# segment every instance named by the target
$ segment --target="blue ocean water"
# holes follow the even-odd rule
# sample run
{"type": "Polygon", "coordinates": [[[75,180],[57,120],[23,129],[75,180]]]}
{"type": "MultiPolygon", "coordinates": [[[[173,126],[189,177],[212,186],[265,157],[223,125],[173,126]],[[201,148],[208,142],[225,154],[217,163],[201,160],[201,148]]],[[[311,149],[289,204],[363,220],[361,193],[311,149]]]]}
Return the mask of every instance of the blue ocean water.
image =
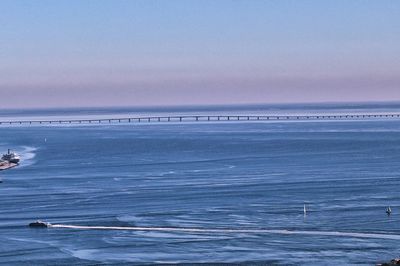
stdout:
{"type": "MultiPolygon", "coordinates": [[[[399,256],[400,224],[400,120],[366,120],[360,121],[282,122],[248,122],[145,124],[66,126],[0,126],[0,151],[12,148],[22,155],[22,163],[17,168],[0,172],[3,181],[0,185],[0,263],[8,265],[69,265],[183,263],[244,263],[262,265],[371,265],[399,256]],[[111,229],[96,230],[69,228],[32,229],[26,225],[38,218],[54,224],[96,226],[105,226],[111,229]],[[112,227],[146,227],[150,230],[113,230],[112,227]],[[386,206],[391,206],[393,213],[388,217],[385,212],[386,206]],[[188,229],[184,231],[168,230],[168,228],[188,229]],[[302,214],[304,203],[307,209],[307,215],[302,214]]],[[[399,110],[397,105],[379,107],[385,112],[399,110]]],[[[332,108],[313,107],[312,112],[332,112],[332,108]]],[[[357,112],[371,112],[371,105],[357,107],[357,112]]],[[[54,110],[41,110],[39,116],[54,116],[54,110]]],[[[334,112],[348,112],[348,106],[335,106],[334,112]]],[[[311,112],[297,107],[286,112],[311,112]]],[[[10,112],[2,115],[10,117],[27,114],[10,112]]],[[[102,110],[105,115],[118,115],[118,112],[102,110]]],[[[234,114],[255,110],[238,108],[234,114]]],[[[67,114],[84,116],[86,111],[67,114]]],[[[268,108],[260,108],[259,112],[271,112],[268,108]]]]}

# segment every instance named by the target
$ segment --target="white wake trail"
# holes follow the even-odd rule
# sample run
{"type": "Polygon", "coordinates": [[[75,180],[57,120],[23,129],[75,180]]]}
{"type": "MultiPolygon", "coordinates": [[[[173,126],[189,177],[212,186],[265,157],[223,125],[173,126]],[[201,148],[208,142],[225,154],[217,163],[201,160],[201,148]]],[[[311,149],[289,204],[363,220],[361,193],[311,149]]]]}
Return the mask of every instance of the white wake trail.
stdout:
{"type": "Polygon", "coordinates": [[[71,229],[94,230],[120,230],[143,231],[152,231],[175,232],[202,233],[245,233],[268,234],[296,235],[326,236],[346,237],[361,238],[387,239],[392,240],[400,240],[400,235],[391,234],[375,233],[342,232],[332,231],[317,231],[295,230],[262,229],[222,229],[216,228],[212,229],[202,228],[187,228],[165,227],[129,227],[107,226],[94,226],[72,225],[56,224],[52,224],[47,227],[54,228],[67,228],[71,229]]]}

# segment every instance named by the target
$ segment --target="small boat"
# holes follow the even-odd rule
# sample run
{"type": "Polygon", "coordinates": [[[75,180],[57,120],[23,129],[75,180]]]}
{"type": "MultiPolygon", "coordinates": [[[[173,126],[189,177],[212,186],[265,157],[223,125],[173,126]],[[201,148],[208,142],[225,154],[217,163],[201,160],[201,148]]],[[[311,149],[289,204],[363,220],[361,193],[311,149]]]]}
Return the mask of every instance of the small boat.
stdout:
{"type": "Polygon", "coordinates": [[[20,159],[19,155],[15,153],[10,151],[10,150],[9,148],[7,154],[3,154],[3,157],[2,155],[1,160],[6,161],[10,162],[8,163],[13,163],[18,164],[20,160],[20,159]]]}
{"type": "Polygon", "coordinates": [[[386,210],[386,212],[388,216],[391,215],[392,211],[390,207],[390,205],[386,210]]]}
{"type": "Polygon", "coordinates": [[[304,203],[303,210],[304,216],[308,215],[307,214],[306,206],[304,203]]]}
{"type": "Polygon", "coordinates": [[[38,220],[29,224],[29,227],[40,228],[46,228],[50,226],[51,224],[49,223],[38,220]]]}

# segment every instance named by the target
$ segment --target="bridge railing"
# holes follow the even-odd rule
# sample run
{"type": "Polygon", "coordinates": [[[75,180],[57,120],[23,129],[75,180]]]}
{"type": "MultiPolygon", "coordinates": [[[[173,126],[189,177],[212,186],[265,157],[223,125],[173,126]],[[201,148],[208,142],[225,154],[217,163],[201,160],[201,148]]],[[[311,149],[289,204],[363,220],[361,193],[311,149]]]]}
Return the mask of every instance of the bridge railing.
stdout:
{"type": "Polygon", "coordinates": [[[40,120],[20,120],[0,121],[0,125],[41,125],[64,124],[94,124],[117,123],[141,123],[164,122],[207,122],[230,121],[258,121],[262,122],[269,121],[298,121],[313,120],[317,121],[322,120],[357,120],[380,119],[400,119],[400,114],[356,114],[312,115],[185,115],[163,116],[130,117],[116,118],[106,118],[74,119],[62,119],[40,120]]]}

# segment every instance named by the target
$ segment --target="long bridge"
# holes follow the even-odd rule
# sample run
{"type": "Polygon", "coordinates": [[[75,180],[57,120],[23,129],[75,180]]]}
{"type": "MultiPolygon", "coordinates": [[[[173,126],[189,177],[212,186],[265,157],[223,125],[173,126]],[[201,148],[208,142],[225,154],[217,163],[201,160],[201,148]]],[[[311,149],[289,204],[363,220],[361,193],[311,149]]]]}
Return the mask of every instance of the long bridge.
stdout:
{"type": "Polygon", "coordinates": [[[381,120],[383,119],[400,120],[400,113],[393,113],[391,114],[345,114],[323,115],[227,115],[185,115],[163,116],[148,116],[134,117],[112,118],[101,118],[69,119],[29,120],[10,120],[0,121],[0,125],[38,125],[83,124],[100,124],[123,123],[132,123],[177,122],[205,122],[228,121],[245,121],[262,122],[271,121],[269,122],[278,121],[310,121],[331,120],[335,121],[352,120],[381,120]]]}

